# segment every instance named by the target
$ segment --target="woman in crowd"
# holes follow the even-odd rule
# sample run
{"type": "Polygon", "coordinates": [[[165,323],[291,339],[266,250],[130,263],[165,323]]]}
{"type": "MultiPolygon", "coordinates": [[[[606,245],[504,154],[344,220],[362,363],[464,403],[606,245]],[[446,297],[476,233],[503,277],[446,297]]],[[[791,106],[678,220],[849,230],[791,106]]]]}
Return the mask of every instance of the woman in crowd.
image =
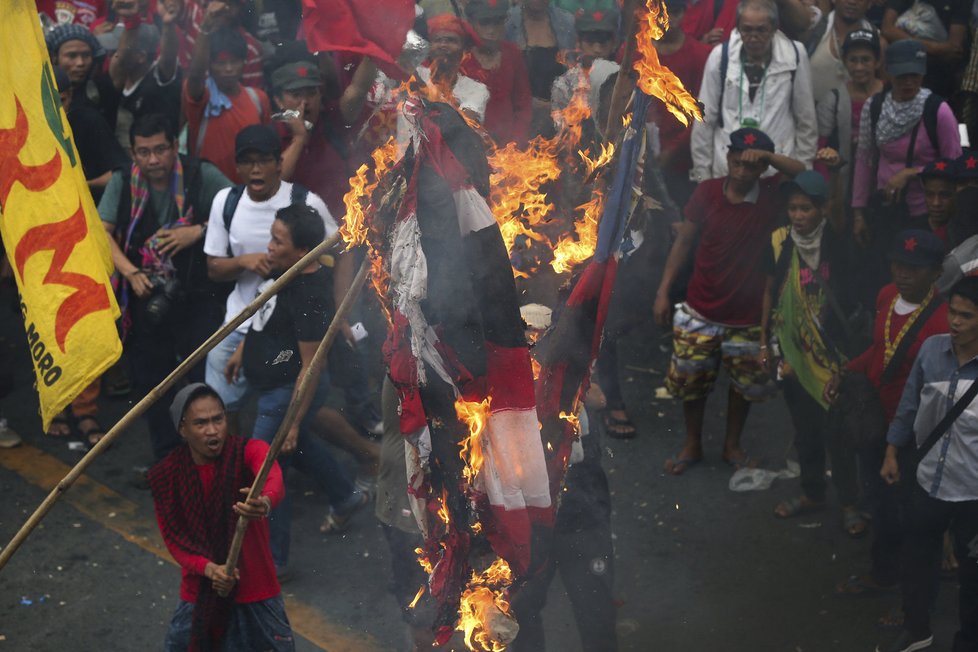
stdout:
{"type": "Polygon", "coordinates": [[[776,357],[771,345],[776,341],[781,355],[777,363],[779,375],[783,377],[784,396],[796,431],[795,441],[801,470],[802,495],[778,504],[774,511],[775,516],[782,519],[822,510],[825,506],[825,452],[828,447],[832,463],[832,477],[842,509],[843,527],[854,538],[866,534],[866,524],[856,506],[858,491],[854,456],[834,445],[835,438],[827,436],[825,427],[828,404],[823,397],[824,387],[846,361],[845,353],[849,339],[846,322],[849,278],[844,248],[839,235],[826,226],[824,210],[828,194],[827,183],[817,171],[804,171],[785,185],[789,225],[773,232],[766,264],[768,277],[763,305],[760,354],[762,365],[772,365],[776,357]]]}

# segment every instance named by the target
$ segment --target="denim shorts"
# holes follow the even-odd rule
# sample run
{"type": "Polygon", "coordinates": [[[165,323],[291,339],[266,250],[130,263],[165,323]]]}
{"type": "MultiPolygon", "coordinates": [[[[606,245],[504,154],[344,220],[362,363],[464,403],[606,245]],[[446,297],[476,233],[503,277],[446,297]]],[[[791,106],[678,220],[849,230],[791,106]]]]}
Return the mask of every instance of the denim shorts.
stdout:
{"type": "MultiPolygon", "coordinates": [[[[235,605],[222,647],[225,652],[241,652],[255,650],[278,652],[294,652],[295,648],[293,633],[286,614],[282,597],[279,595],[263,601],[235,605]]],[[[189,648],[190,642],[194,604],[181,600],[173,615],[165,639],[164,652],[184,652],[189,648]]]]}

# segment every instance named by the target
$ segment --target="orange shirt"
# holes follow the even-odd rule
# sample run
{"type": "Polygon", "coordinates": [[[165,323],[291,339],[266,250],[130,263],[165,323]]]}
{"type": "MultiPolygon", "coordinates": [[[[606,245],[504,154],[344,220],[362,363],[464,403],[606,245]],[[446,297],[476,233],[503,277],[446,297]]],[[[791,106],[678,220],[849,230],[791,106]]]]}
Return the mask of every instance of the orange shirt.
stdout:
{"type": "Polygon", "coordinates": [[[209,92],[205,85],[203,96],[197,101],[189,96],[185,81],[182,96],[183,109],[187,119],[188,135],[187,145],[190,155],[210,161],[227,177],[235,183],[241,183],[235,164],[234,147],[235,138],[239,131],[249,125],[260,123],[267,124],[270,120],[270,107],[267,95],[260,89],[239,86],[239,92],[234,96],[228,96],[233,105],[216,117],[204,118],[204,112],[209,99],[209,92]],[[201,125],[207,120],[202,141],[200,137],[201,125]]]}

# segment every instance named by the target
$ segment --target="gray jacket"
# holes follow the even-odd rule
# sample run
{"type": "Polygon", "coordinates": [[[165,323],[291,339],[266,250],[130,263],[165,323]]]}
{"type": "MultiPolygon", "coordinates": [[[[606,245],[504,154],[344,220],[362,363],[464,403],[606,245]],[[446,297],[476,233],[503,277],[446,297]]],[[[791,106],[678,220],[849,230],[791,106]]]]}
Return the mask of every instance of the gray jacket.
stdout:
{"type": "Polygon", "coordinates": [[[845,163],[839,170],[843,184],[843,197],[848,197],[851,174],[851,165],[855,152],[852,146],[853,141],[852,126],[852,108],[851,99],[846,86],[842,86],[825,94],[816,104],[816,111],[819,139],[828,138],[835,132],[838,142],[828,144],[836,148],[845,163]]]}

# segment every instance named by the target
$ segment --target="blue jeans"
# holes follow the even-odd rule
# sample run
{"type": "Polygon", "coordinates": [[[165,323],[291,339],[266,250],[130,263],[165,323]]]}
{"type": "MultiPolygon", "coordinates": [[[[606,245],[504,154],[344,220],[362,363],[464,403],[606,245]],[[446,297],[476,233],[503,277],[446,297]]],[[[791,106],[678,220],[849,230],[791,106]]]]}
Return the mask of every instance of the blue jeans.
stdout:
{"type": "MultiPolygon", "coordinates": [[[[294,652],[295,648],[291,627],[286,614],[282,597],[279,595],[266,600],[252,603],[236,604],[233,609],[230,622],[221,649],[227,652],[239,652],[251,650],[268,650],[274,652],[294,652]]],[[[165,639],[164,652],[184,652],[189,648],[190,642],[194,604],[181,600],[173,615],[165,639]]]]}
{"type": "MultiPolygon", "coordinates": [[[[309,429],[317,410],[324,404],[329,391],[329,376],[325,372],[321,377],[306,416],[300,426],[297,448],[290,454],[278,456],[278,461],[284,476],[291,466],[315,479],[326,495],[329,503],[334,510],[341,514],[349,510],[360,502],[360,493],[354,486],[347,472],[334,458],[324,441],[309,429]]],[[[271,443],[283,420],[293,394],[293,385],[260,391],[257,401],[257,414],[252,437],[271,443]]],[[[270,517],[270,536],[273,558],[278,568],[284,567],[288,561],[290,538],[290,495],[287,491],[285,497],[273,511],[270,517]]]]}
{"type": "Polygon", "coordinates": [[[246,335],[235,330],[207,354],[205,376],[206,383],[212,387],[222,399],[228,412],[238,412],[241,408],[249,390],[249,386],[242,369],[235,383],[229,385],[224,375],[224,370],[229,360],[246,335]]]}

